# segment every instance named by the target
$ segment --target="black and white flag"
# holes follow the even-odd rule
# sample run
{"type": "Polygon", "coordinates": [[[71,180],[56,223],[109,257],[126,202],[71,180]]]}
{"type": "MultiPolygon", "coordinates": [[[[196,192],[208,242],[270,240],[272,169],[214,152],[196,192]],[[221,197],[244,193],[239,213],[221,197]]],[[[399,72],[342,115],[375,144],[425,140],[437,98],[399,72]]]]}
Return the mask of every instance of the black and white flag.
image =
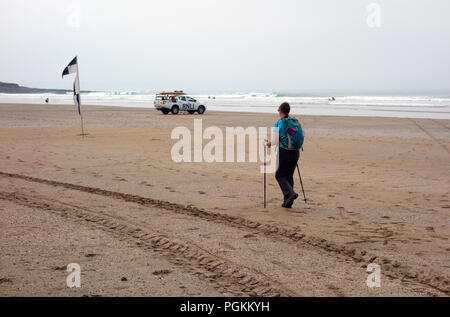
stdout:
{"type": "Polygon", "coordinates": [[[73,85],[74,95],[74,100],[76,107],[77,105],[79,115],[81,116],[80,103],[80,88],[79,79],[78,66],[77,57],[75,57],[68,65],[64,70],[62,74],[62,77],[69,74],[76,73],[76,75],[75,80],[73,85]]]}

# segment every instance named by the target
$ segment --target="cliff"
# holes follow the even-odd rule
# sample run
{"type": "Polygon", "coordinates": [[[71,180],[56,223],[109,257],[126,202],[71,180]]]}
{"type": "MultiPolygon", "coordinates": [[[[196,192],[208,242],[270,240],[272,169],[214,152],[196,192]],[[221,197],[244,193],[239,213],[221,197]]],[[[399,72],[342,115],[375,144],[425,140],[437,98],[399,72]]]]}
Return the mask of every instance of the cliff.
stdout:
{"type": "MultiPolygon", "coordinates": [[[[32,88],[20,86],[16,83],[12,83],[0,82],[0,93],[19,94],[40,94],[44,93],[61,94],[71,93],[74,91],[72,90],[54,89],[32,88]]],[[[84,92],[90,92],[88,91],[81,91],[84,92]]]]}

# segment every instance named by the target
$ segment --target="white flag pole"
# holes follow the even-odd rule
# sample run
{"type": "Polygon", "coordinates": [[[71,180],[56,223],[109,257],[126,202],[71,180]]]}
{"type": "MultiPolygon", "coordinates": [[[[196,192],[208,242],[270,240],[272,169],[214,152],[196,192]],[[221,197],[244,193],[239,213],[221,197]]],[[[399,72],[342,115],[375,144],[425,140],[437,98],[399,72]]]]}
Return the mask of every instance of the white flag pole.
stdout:
{"type": "MultiPolygon", "coordinates": [[[[77,103],[79,108],[79,112],[81,121],[81,128],[82,132],[81,136],[83,137],[88,134],[83,133],[85,132],[84,131],[83,117],[81,109],[81,88],[80,91],[78,94],[78,98],[77,103]]],[[[79,72],[78,70],[77,74],[78,88],[79,86],[79,72]]]]}

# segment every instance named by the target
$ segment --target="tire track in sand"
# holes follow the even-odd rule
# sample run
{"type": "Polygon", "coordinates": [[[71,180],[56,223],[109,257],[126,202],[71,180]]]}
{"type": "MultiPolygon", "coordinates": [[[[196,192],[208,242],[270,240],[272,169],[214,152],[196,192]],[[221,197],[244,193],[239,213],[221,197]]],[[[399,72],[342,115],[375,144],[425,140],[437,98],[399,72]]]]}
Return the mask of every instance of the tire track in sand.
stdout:
{"type": "Polygon", "coordinates": [[[289,296],[298,296],[294,292],[285,288],[261,272],[262,277],[249,268],[243,267],[223,258],[215,256],[199,247],[174,241],[166,236],[147,227],[143,228],[107,215],[75,206],[71,207],[67,205],[37,198],[15,192],[11,193],[0,192],[0,199],[9,201],[32,208],[36,208],[68,218],[89,223],[98,228],[126,238],[136,243],[138,247],[155,252],[163,256],[176,265],[181,266],[194,274],[211,282],[224,289],[236,296],[270,297],[289,296]]]}
{"type": "Polygon", "coordinates": [[[419,123],[412,119],[408,119],[412,122],[423,132],[439,145],[449,154],[450,154],[450,151],[445,144],[444,144],[419,124],[419,123]]]}
{"type": "Polygon", "coordinates": [[[240,217],[209,211],[189,205],[187,206],[150,198],[129,194],[111,191],[98,188],[55,181],[27,176],[19,174],[0,172],[0,176],[19,179],[59,187],[110,197],[128,202],[132,202],[145,206],[151,206],[171,211],[177,213],[201,218],[210,221],[240,228],[248,229],[261,234],[278,238],[285,238],[296,243],[300,243],[314,247],[325,251],[335,256],[347,258],[352,260],[357,263],[376,263],[381,265],[383,273],[389,277],[399,279],[403,281],[415,282],[432,288],[446,294],[450,294],[450,278],[441,276],[434,272],[427,272],[422,269],[416,269],[398,261],[394,261],[388,258],[369,254],[366,250],[361,250],[356,248],[340,245],[322,238],[303,235],[298,228],[281,228],[274,225],[260,223],[240,217]]]}

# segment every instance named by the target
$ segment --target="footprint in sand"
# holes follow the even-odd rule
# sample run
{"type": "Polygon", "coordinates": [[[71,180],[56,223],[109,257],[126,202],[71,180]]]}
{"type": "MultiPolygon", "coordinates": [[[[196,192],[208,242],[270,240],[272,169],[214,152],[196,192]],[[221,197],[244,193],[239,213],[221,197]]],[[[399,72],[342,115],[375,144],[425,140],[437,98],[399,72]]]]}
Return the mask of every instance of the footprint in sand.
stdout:
{"type": "Polygon", "coordinates": [[[167,269],[163,269],[161,270],[156,270],[152,272],[152,274],[158,276],[167,275],[171,273],[172,271],[167,269]]]}
{"type": "Polygon", "coordinates": [[[273,262],[273,264],[289,270],[290,268],[289,266],[279,261],[275,260],[271,261],[272,264],[273,262]]]}
{"type": "Polygon", "coordinates": [[[12,280],[8,278],[0,278],[0,284],[4,284],[8,283],[9,284],[13,284],[12,280]]]}
{"type": "Polygon", "coordinates": [[[229,244],[225,242],[219,242],[219,246],[220,245],[230,250],[236,250],[236,248],[229,244]]]}
{"type": "Polygon", "coordinates": [[[336,296],[341,297],[345,297],[345,293],[338,287],[332,284],[328,284],[327,287],[329,289],[334,292],[336,296]]]}
{"type": "Polygon", "coordinates": [[[199,194],[204,195],[207,193],[203,191],[198,191],[199,194]]]}
{"type": "Polygon", "coordinates": [[[169,187],[165,187],[165,189],[170,190],[168,191],[173,193],[176,192],[173,188],[169,187]]]}

